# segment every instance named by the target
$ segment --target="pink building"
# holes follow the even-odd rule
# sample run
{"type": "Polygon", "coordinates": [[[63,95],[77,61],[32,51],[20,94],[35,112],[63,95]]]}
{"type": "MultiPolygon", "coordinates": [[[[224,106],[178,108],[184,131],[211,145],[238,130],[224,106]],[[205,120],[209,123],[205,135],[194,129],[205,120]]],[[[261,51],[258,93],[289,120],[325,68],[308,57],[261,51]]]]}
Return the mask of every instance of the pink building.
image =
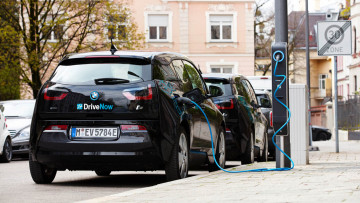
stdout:
{"type": "Polygon", "coordinates": [[[148,0],[129,0],[131,14],[138,26],[140,31],[144,31],[146,39],[145,50],[158,51],[168,51],[181,53],[187,56],[206,73],[212,72],[217,73],[236,73],[246,75],[254,75],[254,16],[253,12],[254,0],[148,0]]]}

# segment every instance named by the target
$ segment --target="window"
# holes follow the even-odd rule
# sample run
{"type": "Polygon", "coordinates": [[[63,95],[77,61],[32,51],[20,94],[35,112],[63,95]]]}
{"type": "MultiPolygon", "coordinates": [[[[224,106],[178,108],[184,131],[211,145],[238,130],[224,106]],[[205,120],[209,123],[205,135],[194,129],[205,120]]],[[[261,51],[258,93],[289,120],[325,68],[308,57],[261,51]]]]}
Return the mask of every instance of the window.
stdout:
{"type": "Polygon", "coordinates": [[[354,31],[354,37],[353,41],[354,43],[354,52],[352,53],[356,54],[357,52],[357,36],[356,29],[355,25],[353,29],[354,31]]]}
{"type": "Polygon", "coordinates": [[[173,60],[171,64],[173,67],[178,76],[181,80],[182,81],[182,85],[181,89],[182,89],[184,93],[188,92],[192,90],[192,86],[191,81],[189,77],[189,76],[184,68],[184,65],[182,61],[180,60],[173,60]]]}
{"type": "Polygon", "coordinates": [[[108,15],[107,30],[107,38],[108,40],[112,39],[117,40],[124,40],[126,37],[126,32],[127,20],[126,16],[122,15],[110,15],[109,17],[108,15]]]}
{"type": "Polygon", "coordinates": [[[148,39],[152,41],[156,41],[154,40],[161,41],[168,41],[168,35],[169,29],[168,31],[169,23],[169,15],[165,14],[149,14],[148,17],[148,39]]]}
{"type": "Polygon", "coordinates": [[[337,59],[337,70],[338,72],[343,70],[343,56],[338,56],[337,59]]]}
{"type": "Polygon", "coordinates": [[[339,85],[338,88],[338,96],[343,96],[343,85],[339,85]]]}
{"type": "Polygon", "coordinates": [[[198,88],[202,91],[203,94],[206,94],[206,87],[205,83],[204,83],[195,67],[190,63],[187,61],[183,60],[185,70],[186,70],[192,83],[192,85],[193,89],[198,88]]]}
{"type": "Polygon", "coordinates": [[[265,70],[266,69],[268,65],[264,64],[257,64],[257,70],[265,70]]]}
{"type": "Polygon", "coordinates": [[[211,40],[214,41],[232,41],[233,37],[232,38],[233,22],[233,15],[210,15],[209,18],[210,24],[211,40]]]}
{"type": "Polygon", "coordinates": [[[211,73],[233,73],[233,67],[235,66],[231,65],[210,65],[211,73]]]}
{"type": "Polygon", "coordinates": [[[354,79],[354,91],[356,92],[358,88],[357,87],[357,77],[355,74],[354,79]]]}
{"type": "MultiPolygon", "coordinates": [[[[57,41],[63,38],[63,37],[65,33],[64,29],[64,25],[62,24],[53,25],[47,24],[42,28],[43,39],[47,39],[49,41],[57,41]]],[[[51,21],[49,18],[49,22],[51,21]]]]}
{"type": "Polygon", "coordinates": [[[155,61],[153,65],[153,78],[156,79],[170,81],[178,80],[178,79],[172,66],[168,65],[160,64],[162,63],[156,60],[155,61]]]}
{"type": "Polygon", "coordinates": [[[326,88],[326,80],[328,77],[328,75],[326,74],[320,74],[319,77],[319,89],[321,90],[325,90],[326,88]]]}
{"type": "Polygon", "coordinates": [[[96,84],[95,80],[101,78],[117,78],[126,80],[130,83],[151,80],[151,70],[150,65],[145,61],[134,61],[134,64],[128,63],[116,63],[110,60],[108,61],[104,60],[96,61],[94,59],[94,63],[90,63],[69,65],[59,65],[50,81],[63,84],[82,85],[94,85],[96,84]]]}

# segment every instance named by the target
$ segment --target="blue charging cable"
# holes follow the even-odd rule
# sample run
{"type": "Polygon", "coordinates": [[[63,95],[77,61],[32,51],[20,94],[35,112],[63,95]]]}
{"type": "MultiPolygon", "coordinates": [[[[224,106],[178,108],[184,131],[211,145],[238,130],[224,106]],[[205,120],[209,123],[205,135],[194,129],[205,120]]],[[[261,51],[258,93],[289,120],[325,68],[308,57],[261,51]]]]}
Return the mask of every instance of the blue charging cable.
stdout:
{"type": "Polygon", "coordinates": [[[282,105],[287,109],[289,115],[287,120],[281,128],[280,128],[276,131],[272,137],[272,141],[276,148],[282,153],[291,161],[292,165],[289,169],[288,167],[282,168],[264,168],[247,170],[237,171],[230,171],[223,168],[219,165],[216,159],[215,154],[213,137],[211,128],[210,123],[205,113],[199,105],[195,102],[191,100],[190,100],[194,105],[198,107],[198,109],[202,112],[206,119],[210,131],[212,148],[213,156],[215,162],[219,169],[226,172],[231,173],[255,172],[274,171],[286,171],[290,170],[294,168],[294,163],[292,159],[282,150],[280,148],[276,143],[274,139],[278,132],[286,126],[290,120],[291,114],[290,109],[276,97],[276,93],[280,87],[285,81],[287,76],[283,75],[276,75],[276,70],[279,62],[282,62],[284,59],[284,53],[280,51],[276,51],[273,55],[273,58],[276,62],[274,72],[274,77],[282,77],[283,79],[281,83],[278,86],[274,93],[274,98],[282,105]],[[282,56],[281,60],[277,57],[275,57],[279,52],[282,56]]]}

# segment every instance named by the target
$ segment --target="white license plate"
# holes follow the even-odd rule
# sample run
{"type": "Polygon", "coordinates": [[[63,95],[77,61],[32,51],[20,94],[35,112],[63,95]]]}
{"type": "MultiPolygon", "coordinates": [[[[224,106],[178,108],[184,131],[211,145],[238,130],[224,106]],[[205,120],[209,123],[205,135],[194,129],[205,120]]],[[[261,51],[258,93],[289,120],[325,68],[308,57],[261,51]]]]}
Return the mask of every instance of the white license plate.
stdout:
{"type": "Polygon", "coordinates": [[[71,130],[71,137],[74,138],[117,138],[118,134],[118,128],[102,127],[94,127],[90,128],[84,127],[73,127],[71,130]]]}

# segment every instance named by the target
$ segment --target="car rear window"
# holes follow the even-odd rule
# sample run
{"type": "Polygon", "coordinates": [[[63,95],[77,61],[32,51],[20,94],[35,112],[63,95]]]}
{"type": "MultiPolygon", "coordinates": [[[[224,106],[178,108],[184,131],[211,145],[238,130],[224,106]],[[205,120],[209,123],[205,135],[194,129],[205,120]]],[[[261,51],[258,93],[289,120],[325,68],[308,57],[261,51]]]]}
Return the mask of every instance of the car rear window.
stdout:
{"type": "Polygon", "coordinates": [[[27,118],[32,117],[34,109],[35,103],[35,101],[29,102],[25,102],[21,100],[17,101],[19,102],[5,102],[0,105],[3,105],[4,107],[4,112],[3,112],[6,117],[23,117],[27,118]]]}
{"type": "Polygon", "coordinates": [[[232,95],[231,84],[230,85],[229,81],[225,80],[212,79],[208,79],[204,78],[205,81],[207,86],[208,86],[208,88],[211,86],[216,86],[221,88],[224,94],[223,96],[227,96],[232,95]]]}
{"type": "Polygon", "coordinates": [[[101,78],[115,78],[127,80],[131,83],[151,80],[151,64],[131,63],[124,63],[114,62],[108,61],[110,62],[94,63],[84,63],[66,64],[64,65],[60,64],[52,76],[50,81],[57,83],[65,84],[80,85],[96,85],[95,80],[101,78]]]}

